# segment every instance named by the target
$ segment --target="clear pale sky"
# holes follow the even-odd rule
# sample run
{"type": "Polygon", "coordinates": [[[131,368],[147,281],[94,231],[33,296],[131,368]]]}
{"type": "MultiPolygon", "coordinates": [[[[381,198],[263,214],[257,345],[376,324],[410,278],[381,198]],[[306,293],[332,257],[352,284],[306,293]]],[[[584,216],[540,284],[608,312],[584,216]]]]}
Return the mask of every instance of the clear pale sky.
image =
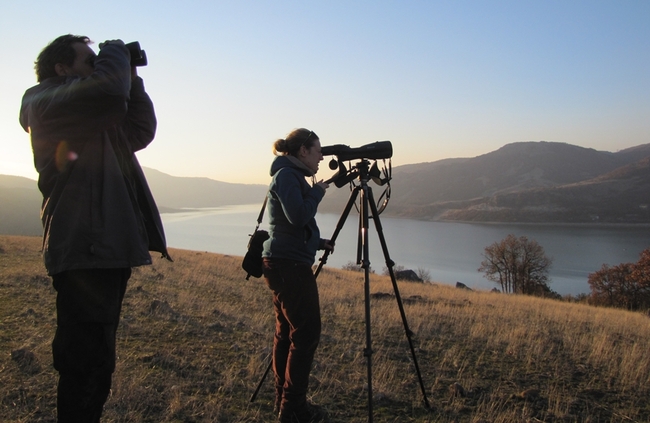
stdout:
{"type": "Polygon", "coordinates": [[[138,40],[148,56],[149,66],[138,69],[155,104],[159,122],[156,140],[138,155],[141,164],[175,176],[198,176],[236,183],[268,183],[272,142],[298,127],[310,128],[320,136],[322,145],[344,144],[356,147],[380,140],[391,140],[394,149],[393,166],[458,157],[476,157],[517,141],[557,141],[605,151],[615,151],[650,142],[650,0],[377,1],[194,1],[128,1],[92,2],[3,0],[0,6],[0,173],[36,178],[28,136],[17,123],[23,91],[36,84],[33,63],[42,48],[59,35],[70,33],[91,37],[95,51],[105,39],[138,40]]]}

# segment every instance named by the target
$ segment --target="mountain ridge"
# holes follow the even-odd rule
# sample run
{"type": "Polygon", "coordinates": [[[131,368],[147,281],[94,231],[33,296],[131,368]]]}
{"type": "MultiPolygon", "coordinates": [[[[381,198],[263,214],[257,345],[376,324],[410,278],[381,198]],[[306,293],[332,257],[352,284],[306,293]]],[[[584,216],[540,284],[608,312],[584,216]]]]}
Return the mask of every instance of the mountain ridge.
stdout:
{"type": "MultiPolygon", "coordinates": [[[[497,150],[471,158],[452,158],[431,162],[396,166],[392,171],[391,198],[385,214],[389,216],[425,220],[440,220],[486,222],[586,223],[650,223],[650,144],[643,144],[615,152],[600,151],[559,142],[539,141],[525,141],[505,145],[497,150]]],[[[223,182],[204,177],[178,177],[145,167],[144,172],[161,212],[242,204],[261,204],[268,187],[262,184],[240,184],[223,182]]],[[[35,180],[11,175],[0,175],[0,234],[39,235],[41,231],[39,212],[42,199],[35,180]]],[[[340,213],[349,197],[349,189],[338,189],[332,184],[319,208],[321,212],[340,213]]],[[[374,198],[379,198],[384,187],[373,187],[374,198]]]]}
{"type": "Polygon", "coordinates": [[[492,152],[446,167],[431,167],[409,175],[405,182],[398,167],[394,170],[393,187],[397,193],[392,213],[398,216],[431,220],[446,220],[512,222],[553,222],[576,223],[596,222],[617,223],[650,223],[648,208],[650,201],[650,161],[644,159],[650,156],[650,143],[613,153],[584,148],[564,143],[543,142],[512,143],[492,152]],[[411,190],[404,189],[407,184],[411,190]]]}

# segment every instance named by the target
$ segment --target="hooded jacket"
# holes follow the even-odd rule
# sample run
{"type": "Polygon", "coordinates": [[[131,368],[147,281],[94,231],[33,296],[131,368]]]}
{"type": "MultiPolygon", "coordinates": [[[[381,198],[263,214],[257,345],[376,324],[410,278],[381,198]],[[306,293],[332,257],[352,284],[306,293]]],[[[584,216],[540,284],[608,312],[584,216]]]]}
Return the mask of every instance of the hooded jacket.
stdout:
{"type": "Polygon", "coordinates": [[[304,178],[314,174],[302,162],[291,156],[277,156],[272,164],[270,173],[273,178],[268,191],[269,238],[264,244],[263,257],[272,258],[288,259],[306,263],[310,265],[314,263],[316,251],[323,248],[324,241],[320,237],[320,232],[315,219],[317,207],[326,192],[318,185],[310,186],[304,178]]]}
{"type": "Polygon", "coordinates": [[[73,269],[133,267],[152,263],[149,251],[157,251],[170,260],[159,213],[141,168],[134,153],[144,148],[153,140],[157,123],[152,102],[145,91],[142,79],[138,77],[131,81],[130,55],[125,45],[109,44],[104,46],[96,58],[94,72],[88,77],[52,77],[27,90],[23,97],[19,120],[23,128],[30,133],[35,166],[39,174],[38,186],[43,196],[41,219],[44,227],[43,250],[45,265],[50,275],[73,269]]]}

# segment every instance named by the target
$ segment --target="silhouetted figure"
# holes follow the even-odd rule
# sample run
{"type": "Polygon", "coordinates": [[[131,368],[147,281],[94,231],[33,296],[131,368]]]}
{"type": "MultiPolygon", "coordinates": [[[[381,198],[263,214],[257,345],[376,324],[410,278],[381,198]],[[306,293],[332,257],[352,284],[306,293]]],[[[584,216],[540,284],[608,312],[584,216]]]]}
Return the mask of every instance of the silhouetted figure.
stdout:
{"type": "Polygon", "coordinates": [[[35,166],[39,174],[38,186],[44,197],[41,213],[43,227],[43,253],[46,268],[56,290],[57,330],[52,344],[54,365],[59,374],[57,397],[58,422],[99,422],[109,392],[116,359],[115,344],[122,303],[132,267],[151,264],[150,251],[158,251],[169,260],[161,219],[141,168],[134,153],[146,147],[154,138],[157,123],[153,105],[136,70],[130,63],[130,53],[121,40],[101,42],[98,56],[88,45],[92,42],[85,36],[64,35],[51,42],[39,55],[35,67],[39,84],[27,90],[22,101],[20,124],[31,136],[35,166]]]}
{"type": "Polygon", "coordinates": [[[320,339],[321,323],[318,289],[312,267],[317,249],[333,249],[333,244],[321,237],[314,216],[329,184],[322,181],[316,183],[314,177],[323,158],[319,139],[314,132],[301,128],[274,142],[274,152],[277,156],[271,166],[272,181],[268,192],[269,238],[264,244],[264,278],[272,291],[276,322],[273,353],[273,365],[276,389],[276,406],[281,423],[317,422],[323,418],[322,410],[307,402],[306,397],[311,366],[320,339]],[[311,186],[304,178],[313,177],[311,186]]]}

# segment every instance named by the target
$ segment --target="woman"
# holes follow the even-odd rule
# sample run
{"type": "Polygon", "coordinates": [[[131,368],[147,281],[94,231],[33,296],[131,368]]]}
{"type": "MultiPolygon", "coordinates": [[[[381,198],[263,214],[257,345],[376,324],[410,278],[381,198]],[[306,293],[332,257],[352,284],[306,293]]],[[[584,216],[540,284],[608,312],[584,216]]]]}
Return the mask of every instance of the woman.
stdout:
{"type": "Polygon", "coordinates": [[[283,139],[279,139],[274,143],[273,150],[276,157],[271,166],[272,181],[268,193],[269,233],[270,237],[264,244],[264,278],[273,293],[273,301],[276,319],[273,355],[273,366],[276,388],[276,408],[279,412],[280,422],[292,422],[297,423],[318,421],[322,416],[318,408],[308,403],[306,397],[310,371],[315,351],[320,340],[321,326],[318,290],[312,269],[317,249],[333,250],[332,242],[320,238],[320,233],[314,217],[319,203],[329,185],[323,181],[315,182],[315,176],[322,158],[319,137],[312,131],[301,128],[293,131],[283,139]],[[312,184],[307,183],[304,177],[312,177],[312,184]]]}

